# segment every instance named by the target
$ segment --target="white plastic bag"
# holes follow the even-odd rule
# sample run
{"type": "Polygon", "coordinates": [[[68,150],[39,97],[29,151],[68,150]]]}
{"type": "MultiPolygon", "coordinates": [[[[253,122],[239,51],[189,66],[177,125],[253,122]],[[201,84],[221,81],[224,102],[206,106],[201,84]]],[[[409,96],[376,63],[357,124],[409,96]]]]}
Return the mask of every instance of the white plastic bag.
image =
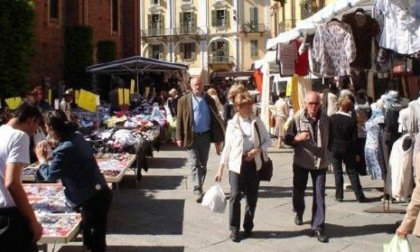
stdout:
{"type": "Polygon", "coordinates": [[[399,237],[398,235],[394,235],[394,236],[390,242],[385,244],[383,244],[383,251],[386,252],[412,252],[411,246],[408,240],[409,239],[404,239],[399,237]]]}
{"type": "Polygon", "coordinates": [[[219,183],[217,183],[211,187],[205,194],[202,201],[202,206],[209,208],[212,212],[219,213],[223,213],[226,207],[226,198],[222,188],[220,187],[219,183]]]}

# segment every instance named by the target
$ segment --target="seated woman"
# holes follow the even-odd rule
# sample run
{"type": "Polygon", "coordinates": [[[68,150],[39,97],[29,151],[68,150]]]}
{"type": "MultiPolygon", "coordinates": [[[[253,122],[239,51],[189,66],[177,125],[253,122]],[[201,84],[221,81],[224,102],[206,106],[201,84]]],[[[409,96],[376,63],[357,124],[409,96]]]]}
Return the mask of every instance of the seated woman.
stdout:
{"type": "Polygon", "coordinates": [[[82,217],[83,235],[83,241],[86,248],[95,251],[105,251],[106,247],[106,239],[107,217],[112,198],[112,193],[99,169],[98,165],[93,154],[93,150],[90,145],[79,132],[75,131],[76,127],[68,121],[66,114],[62,110],[57,110],[48,113],[45,119],[45,124],[47,132],[51,140],[46,140],[39,143],[36,147],[36,154],[40,164],[37,174],[38,179],[42,179],[48,181],[55,181],[60,179],[65,189],[65,194],[67,199],[74,204],[76,210],[80,211],[82,217]],[[47,163],[47,151],[49,146],[53,145],[53,141],[56,146],[52,155],[52,159],[47,163]]]}

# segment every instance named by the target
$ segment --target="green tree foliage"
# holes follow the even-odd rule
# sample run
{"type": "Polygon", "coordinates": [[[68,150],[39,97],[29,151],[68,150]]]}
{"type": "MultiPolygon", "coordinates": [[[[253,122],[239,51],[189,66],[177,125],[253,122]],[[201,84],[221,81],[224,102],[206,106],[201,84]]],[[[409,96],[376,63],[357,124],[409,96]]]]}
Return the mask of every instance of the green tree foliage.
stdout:
{"type": "Polygon", "coordinates": [[[65,28],[64,37],[64,77],[66,86],[76,89],[85,88],[83,89],[91,90],[91,74],[86,72],[86,67],[92,65],[93,61],[93,31],[91,27],[87,26],[69,26],[65,28]]]}
{"type": "Polygon", "coordinates": [[[0,97],[5,98],[18,95],[27,90],[29,86],[28,79],[30,71],[30,59],[34,53],[34,34],[35,12],[33,1],[27,0],[0,0],[0,97]]]}

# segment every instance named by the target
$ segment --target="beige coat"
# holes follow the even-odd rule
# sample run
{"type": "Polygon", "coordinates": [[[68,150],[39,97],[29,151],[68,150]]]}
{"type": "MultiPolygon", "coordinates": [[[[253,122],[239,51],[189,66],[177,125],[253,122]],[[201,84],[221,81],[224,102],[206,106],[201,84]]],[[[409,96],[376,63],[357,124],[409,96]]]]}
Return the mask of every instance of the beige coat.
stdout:
{"type": "Polygon", "coordinates": [[[405,227],[412,232],[415,236],[420,236],[420,218],[418,218],[420,210],[420,155],[418,154],[415,161],[416,163],[415,168],[416,166],[416,186],[412,194],[411,201],[408,206],[406,214],[403,221],[401,225],[405,227]]]}

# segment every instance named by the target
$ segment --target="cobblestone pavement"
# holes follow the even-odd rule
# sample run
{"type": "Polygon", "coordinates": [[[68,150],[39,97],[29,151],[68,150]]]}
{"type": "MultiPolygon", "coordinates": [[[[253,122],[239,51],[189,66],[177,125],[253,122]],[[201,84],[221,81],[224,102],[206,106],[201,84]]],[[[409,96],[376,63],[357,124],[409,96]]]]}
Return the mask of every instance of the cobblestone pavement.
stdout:
{"type": "MultiPolygon", "coordinates": [[[[395,223],[403,218],[406,203],[398,203],[390,204],[389,211],[385,212],[380,199],[382,195],[383,181],[371,180],[368,176],[362,177],[362,183],[367,197],[376,200],[369,203],[358,203],[351,189],[345,190],[344,201],[340,203],[335,201],[334,177],[332,173],[327,174],[326,219],[326,232],[330,238],[329,243],[323,244],[310,235],[311,182],[308,183],[306,202],[307,209],[303,217],[304,225],[298,226],[294,225],[291,200],[292,184],[292,149],[277,149],[273,148],[269,150],[275,169],[272,181],[261,183],[255,219],[254,235],[235,244],[229,239],[228,218],[228,211],[222,214],[213,213],[195,202],[186,157],[186,151],[171,144],[165,144],[159,152],[155,152],[154,158],[150,159],[150,167],[147,173],[143,171],[144,177],[136,186],[133,172],[128,173],[120,184],[119,190],[114,190],[114,199],[109,218],[108,251],[186,252],[195,251],[205,252],[266,251],[284,251],[288,252],[301,251],[338,251],[349,252],[382,251],[382,244],[391,240],[395,231],[395,223]]],[[[205,190],[214,184],[214,176],[218,167],[219,158],[212,147],[208,168],[205,190]]],[[[48,251],[84,251],[79,238],[75,241],[66,244],[48,245],[48,251]]],[[[413,236],[408,236],[414,251],[420,251],[420,239],[413,236]]],[[[221,184],[226,194],[230,191],[226,172],[221,184]]],[[[344,182],[350,182],[346,176],[344,182]]]]}

